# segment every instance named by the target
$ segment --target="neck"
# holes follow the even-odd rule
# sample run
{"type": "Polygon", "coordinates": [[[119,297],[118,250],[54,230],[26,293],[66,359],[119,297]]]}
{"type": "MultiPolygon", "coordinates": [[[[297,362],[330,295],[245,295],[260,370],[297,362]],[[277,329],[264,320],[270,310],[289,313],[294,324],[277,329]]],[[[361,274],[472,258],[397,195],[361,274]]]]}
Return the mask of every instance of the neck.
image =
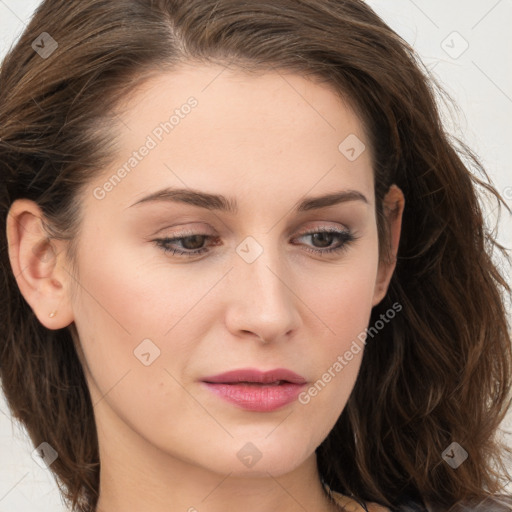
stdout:
{"type": "Polygon", "coordinates": [[[120,459],[101,466],[100,496],[96,512],[114,512],[120,510],[124,512],[134,512],[144,510],[151,512],[224,512],[228,510],[242,510],[246,512],[304,512],[304,510],[314,510],[318,512],[338,512],[339,508],[332,503],[321,483],[316,467],[316,459],[314,455],[303,464],[286,475],[276,476],[268,475],[257,478],[235,476],[231,474],[217,474],[181,461],[167,460],[165,468],[158,464],[148,464],[139,460],[136,465],[120,459]]]}
{"type": "Polygon", "coordinates": [[[138,512],[142,510],[150,512],[224,512],[228,510],[242,510],[246,512],[303,512],[308,509],[317,512],[339,512],[339,508],[328,495],[321,482],[314,452],[297,467],[285,474],[275,475],[268,471],[255,473],[237,473],[237,470],[221,474],[163,451],[129,428],[120,424],[100,425],[98,435],[101,465],[100,478],[100,495],[95,512],[138,512]]]}

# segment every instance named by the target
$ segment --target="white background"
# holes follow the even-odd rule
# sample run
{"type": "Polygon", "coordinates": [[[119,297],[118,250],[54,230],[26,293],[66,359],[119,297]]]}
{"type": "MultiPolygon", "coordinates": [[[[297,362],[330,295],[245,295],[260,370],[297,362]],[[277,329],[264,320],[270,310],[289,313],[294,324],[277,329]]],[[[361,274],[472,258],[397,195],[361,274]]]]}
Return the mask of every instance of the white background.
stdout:
{"type": "MultiPolygon", "coordinates": [[[[433,72],[461,109],[459,114],[445,112],[445,119],[450,132],[469,144],[481,159],[498,191],[512,204],[512,77],[511,62],[512,38],[510,28],[512,24],[512,0],[370,0],[369,3],[385,21],[416,49],[423,61],[433,72]]],[[[59,512],[64,510],[56,485],[48,470],[40,468],[30,456],[33,448],[28,441],[28,436],[11,419],[3,397],[0,392],[0,512],[59,512]]],[[[0,59],[22,32],[39,1],[33,0],[0,0],[0,59]]],[[[512,222],[508,213],[503,211],[500,226],[499,239],[509,250],[512,246],[512,222]]],[[[512,411],[503,427],[512,446],[512,411]]],[[[487,208],[487,221],[493,226],[496,213],[493,208],[487,208]]]]}

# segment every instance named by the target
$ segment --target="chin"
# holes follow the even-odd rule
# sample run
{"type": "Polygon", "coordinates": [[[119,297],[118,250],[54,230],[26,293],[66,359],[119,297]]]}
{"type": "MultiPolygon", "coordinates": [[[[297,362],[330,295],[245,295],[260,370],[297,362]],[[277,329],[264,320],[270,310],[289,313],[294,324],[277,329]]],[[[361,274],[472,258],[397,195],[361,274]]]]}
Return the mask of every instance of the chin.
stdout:
{"type": "Polygon", "coordinates": [[[314,456],[314,446],[302,446],[290,436],[287,442],[276,437],[272,442],[262,436],[261,440],[253,437],[254,441],[247,441],[245,437],[243,441],[231,441],[226,453],[217,455],[217,460],[224,462],[219,469],[221,473],[232,473],[232,476],[247,477],[257,477],[268,478],[269,474],[276,477],[292,472],[305,462],[309,457],[314,456]],[[233,454],[233,446],[240,446],[233,454]]]}

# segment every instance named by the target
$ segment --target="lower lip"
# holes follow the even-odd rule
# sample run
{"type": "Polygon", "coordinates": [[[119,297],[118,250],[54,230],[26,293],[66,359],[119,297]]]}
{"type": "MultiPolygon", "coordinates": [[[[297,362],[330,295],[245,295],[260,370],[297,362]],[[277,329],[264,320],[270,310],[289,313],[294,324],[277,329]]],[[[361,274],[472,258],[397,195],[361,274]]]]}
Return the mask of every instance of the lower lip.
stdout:
{"type": "Polygon", "coordinates": [[[282,384],[267,385],[259,384],[233,384],[213,383],[203,382],[207,387],[211,391],[227,401],[247,410],[262,412],[270,412],[281,408],[295,401],[300,392],[307,384],[296,384],[287,382],[282,384]]]}

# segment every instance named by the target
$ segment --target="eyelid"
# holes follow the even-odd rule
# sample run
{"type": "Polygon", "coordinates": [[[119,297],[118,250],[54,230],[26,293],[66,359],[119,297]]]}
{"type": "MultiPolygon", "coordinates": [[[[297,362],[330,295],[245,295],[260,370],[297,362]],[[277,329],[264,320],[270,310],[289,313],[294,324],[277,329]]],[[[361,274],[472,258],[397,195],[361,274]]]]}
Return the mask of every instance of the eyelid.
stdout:
{"type": "Polygon", "coordinates": [[[189,233],[190,235],[201,234],[212,234],[213,236],[212,229],[209,225],[205,223],[195,223],[192,221],[188,222],[183,222],[179,224],[171,225],[167,225],[155,231],[147,236],[150,237],[158,235],[162,232],[178,229],[175,233],[174,231],[168,236],[181,236],[182,233],[189,233]],[[180,226],[188,226],[193,223],[194,227],[193,228],[187,227],[183,228],[180,226]]]}
{"type": "Polygon", "coordinates": [[[324,232],[343,233],[351,230],[346,226],[339,227],[337,226],[333,226],[322,224],[323,225],[305,228],[298,232],[299,237],[301,235],[315,233],[320,231],[324,232]]]}
{"type": "MultiPolygon", "coordinates": [[[[342,233],[351,232],[351,229],[347,225],[337,226],[333,226],[325,223],[319,225],[306,227],[297,232],[296,229],[289,231],[287,238],[295,233],[295,237],[320,232],[318,231],[325,232],[342,233]]],[[[207,235],[213,237],[220,236],[208,229],[204,229],[201,227],[196,228],[186,228],[163,235],[167,238],[178,238],[199,235],[207,235]]],[[[167,229],[171,229],[171,227],[167,227],[158,230],[149,236],[154,236],[167,229]]]]}

